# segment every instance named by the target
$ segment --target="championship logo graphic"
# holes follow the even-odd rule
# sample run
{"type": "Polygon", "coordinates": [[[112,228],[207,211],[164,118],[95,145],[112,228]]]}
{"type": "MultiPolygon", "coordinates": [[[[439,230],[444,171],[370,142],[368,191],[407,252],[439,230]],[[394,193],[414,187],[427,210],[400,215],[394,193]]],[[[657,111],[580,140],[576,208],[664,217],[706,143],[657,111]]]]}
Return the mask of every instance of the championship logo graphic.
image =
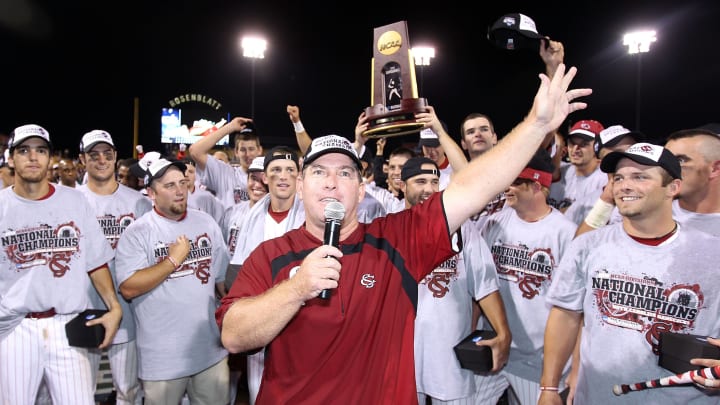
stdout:
{"type": "Polygon", "coordinates": [[[428,275],[420,281],[420,284],[424,284],[430,292],[432,292],[434,298],[443,298],[449,291],[451,281],[458,279],[457,265],[458,266],[459,255],[457,254],[442,263],[428,275]]]}
{"type": "Polygon", "coordinates": [[[7,256],[15,265],[15,269],[19,272],[37,266],[47,265],[55,277],[63,277],[70,267],[69,263],[74,255],[79,251],[79,245],[80,231],[72,221],[58,226],[54,229],[49,225],[43,224],[36,227],[17,230],[7,230],[0,239],[3,248],[7,256]]]}
{"type": "MultiPolygon", "coordinates": [[[[207,284],[210,278],[210,274],[212,255],[212,241],[206,234],[202,234],[195,240],[190,240],[190,250],[185,260],[169,275],[168,280],[194,275],[200,280],[202,284],[207,284]]],[[[168,257],[169,251],[167,243],[159,242],[154,249],[154,255],[156,259],[156,263],[160,263],[168,257]]]]}
{"type": "Polygon", "coordinates": [[[698,284],[686,285],[682,284],[667,286],[662,282],[653,277],[640,277],[621,274],[613,274],[604,269],[596,272],[592,279],[592,292],[603,323],[630,329],[645,333],[646,340],[652,347],[654,353],[658,354],[658,340],[661,332],[681,332],[687,329],[691,329],[700,309],[703,305],[704,297],[698,284]]]}
{"type": "Polygon", "coordinates": [[[120,237],[124,231],[135,219],[134,214],[130,213],[116,217],[114,215],[110,214],[98,217],[98,220],[105,236],[105,237],[111,245],[113,249],[115,249],[120,237]]]}
{"type": "Polygon", "coordinates": [[[491,247],[491,252],[496,265],[499,278],[516,284],[522,293],[523,298],[532,299],[539,294],[543,283],[550,280],[555,263],[551,250],[549,248],[541,249],[532,249],[523,244],[515,245],[504,243],[501,239],[491,247]]]}

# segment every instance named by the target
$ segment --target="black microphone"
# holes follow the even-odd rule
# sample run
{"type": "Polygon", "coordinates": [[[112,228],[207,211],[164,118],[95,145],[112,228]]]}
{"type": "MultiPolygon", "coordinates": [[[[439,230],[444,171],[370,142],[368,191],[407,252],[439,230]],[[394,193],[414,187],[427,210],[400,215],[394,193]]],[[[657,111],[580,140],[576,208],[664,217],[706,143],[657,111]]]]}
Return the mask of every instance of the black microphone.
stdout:
{"type": "MultiPolygon", "coordinates": [[[[345,207],[339,202],[332,201],[327,204],[324,211],[325,216],[324,243],[326,245],[330,245],[335,247],[339,247],[339,237],[341,226],[345,213],[345,207]]],[[[326,300],[330,298],[331,290],[327,289],[323,289],[320,294],[319,297],[326,300]]]]}

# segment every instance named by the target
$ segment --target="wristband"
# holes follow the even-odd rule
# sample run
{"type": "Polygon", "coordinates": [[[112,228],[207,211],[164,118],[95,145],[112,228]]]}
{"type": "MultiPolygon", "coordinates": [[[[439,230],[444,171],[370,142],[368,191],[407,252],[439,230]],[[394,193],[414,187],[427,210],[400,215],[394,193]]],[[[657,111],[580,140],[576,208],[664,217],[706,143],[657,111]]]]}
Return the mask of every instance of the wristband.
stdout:
{"type": "Polygon", "coordinates": [[[595,229],[601,228],[607,224],[611,216],[614,205],[606,202],[601,199],[598,199],[584,220],[586,224],[595,229]]]}
{"type": "Polygon", "coordinates": [[[293,122],[292,124],[296,133],[306,132],[305,131],[305,129],[301,121],[297,121],[299,122],[293,122]]]}
{"type": "Polygon", "coordinates": [[[179,265],[175,259],[168,255],[168,256],[166,257],[168,261],[169,260],[176,270],[179,266],[179,265]]]}
{"type": "Polygon", "coordinates": [[[559,388],[555,386],[540,386],[540,390],[541,392],[544,391],[558,392],[559,390],[559,388]]]}

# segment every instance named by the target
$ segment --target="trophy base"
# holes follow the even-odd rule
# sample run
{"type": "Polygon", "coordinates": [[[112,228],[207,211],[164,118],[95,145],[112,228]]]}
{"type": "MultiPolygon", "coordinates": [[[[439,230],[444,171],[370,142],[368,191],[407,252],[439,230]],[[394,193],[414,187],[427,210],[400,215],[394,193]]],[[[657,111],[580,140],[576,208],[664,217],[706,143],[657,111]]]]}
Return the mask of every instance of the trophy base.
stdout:
{"type": "Polygon", "coordinates": [[[377,138],[397,136],[415,133],[419,132],[424,125],[415,121],[415,113],[427,112],[427,100],[424,98],[412,98],[410,99],[402,99],[400,109],[391,111],[387,111],[384,105],[380,104],[366,108],[365,113],[368,120],[368,129],[362,134],[368,138],[377,138]]]}

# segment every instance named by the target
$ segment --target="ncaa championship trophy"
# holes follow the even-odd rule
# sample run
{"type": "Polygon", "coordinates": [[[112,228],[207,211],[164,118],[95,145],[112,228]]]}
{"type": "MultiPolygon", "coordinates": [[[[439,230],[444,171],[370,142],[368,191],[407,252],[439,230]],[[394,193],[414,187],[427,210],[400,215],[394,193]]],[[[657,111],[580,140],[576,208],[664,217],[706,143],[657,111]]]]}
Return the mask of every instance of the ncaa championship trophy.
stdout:
{"type": "Polygon", "coordinates": [[[405,20],[374,29],[374,44],[371,77],[371,106],[366,108],[365,112],[368,122],[368,129],[362,134],[369,138],[378,138],[402,135],[419,132],[423,125],[415,122],[414,113],[426,112],[427,102],[426,98],[418,98],[418,93],[414,65],[408,38],[407,24],[405,20]]]}

